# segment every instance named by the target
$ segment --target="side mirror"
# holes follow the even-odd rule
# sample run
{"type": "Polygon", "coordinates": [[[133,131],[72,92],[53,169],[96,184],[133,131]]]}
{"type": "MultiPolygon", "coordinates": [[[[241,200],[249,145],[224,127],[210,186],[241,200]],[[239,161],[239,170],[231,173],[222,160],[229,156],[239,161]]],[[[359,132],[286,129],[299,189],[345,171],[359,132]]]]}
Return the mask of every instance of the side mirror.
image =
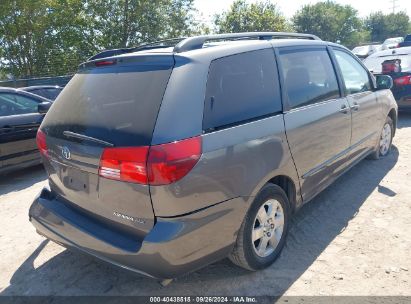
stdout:
{"type": "Polygon", "coordinates": [[[377,75],[376,78],[376,85],[377,85],[376,89],[379,90],[391,89],[393,86],[393,81],[390,75],[377,75]]]}
{"type": "Polygon", "coordinates": [[[52,103],[50,102],[42,102],[38,104],[38,113],[42,114],[46,114],[47,112],[50,108],[52,103]]]}

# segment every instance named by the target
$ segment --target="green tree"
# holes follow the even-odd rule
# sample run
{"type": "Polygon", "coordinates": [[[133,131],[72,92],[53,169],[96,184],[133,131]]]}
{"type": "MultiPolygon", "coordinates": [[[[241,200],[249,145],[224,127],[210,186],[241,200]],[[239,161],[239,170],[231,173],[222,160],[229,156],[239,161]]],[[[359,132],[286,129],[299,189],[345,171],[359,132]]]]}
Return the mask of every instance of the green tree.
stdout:
{"type": "Polygon", "coordinates": [[[214,22],[218,33],[265,31],[287,31],[288,26],[285,18],[278,9],[277,6],[269,1],[262,1],[250,4],[245,0],[236,0],[231,6],[229,10],[215,16],[214,22]]]}
{"type": "Polygon", "coordinates": [[[6,80],[7,76],[5,70],[3,70],[0,66],[0,81],[2,80],[6,80]]]}
{"type": "Polygon", "coordinates": [[[369,15],[365,20],[365,25],[366,29],[370,31],[372,41],[383,41],[388,38],[393,37],[405,36],[408,32],[410,25],[410,21],[409,17],[405,12],[393,13],[385,15],[381,12],[377,12],[369,15]]]}
{"type": "Polygon", "coordinates": [[[3,73],[9,73],[18,78],[29,76],[63,75],[73,73],[77,68],[78,64],[97,52],[104,49],[134,46],[143,42],[178,36],[189,35],[195,26],[193,11],[193,0],[107,0],[103,1],[97,0],[0,0],[0,66],[3,73]]]}
{"type": "Polygon", "coordinates": [[[88,9],[94,22],[93,30],[96,34],[96,43],[101,48],[115,48],[135,46],[143,42],[152,41],[164,38],[173,38],[191,34],[191,26],[194,22],[193,12],[193,0],[159,0],[155,1],[149,0],[89,0],[89,5],[88,9]]]}
{"type": "Polygon", "coordinates": [[[4,70],[16,77],[68,74],[77,68],[79,57],[85,57],[82,53],[86,50],[88,55],[93,52],[93,48],[89,48],[92,44],[84,40],[84,28],[86,24],[84,18],[84,3],[80,0],[1,0],[0,5],[0,47],[3,51],[0,63],[4,70]]]}
{"type": "Polygon", "coordinates": [[[363,33],[363,25],[361,20],[358,16],[358,12],[351,5],[341,5],[331,1],[327,1],[309,5],[304,5],[292,18],[294,29],[298,32],[314,34],[320,37],[321,39],[333,42],[339,42],[345,45],[350,46],[356,45],[362,37],[366,37],[367,33],[363,33]]]}

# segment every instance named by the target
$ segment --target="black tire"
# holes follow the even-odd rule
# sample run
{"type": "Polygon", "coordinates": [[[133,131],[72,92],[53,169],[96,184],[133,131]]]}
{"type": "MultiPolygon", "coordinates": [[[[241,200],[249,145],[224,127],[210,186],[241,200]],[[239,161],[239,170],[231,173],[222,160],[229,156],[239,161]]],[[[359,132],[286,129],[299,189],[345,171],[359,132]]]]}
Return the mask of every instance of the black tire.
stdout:
{"type": "Polygon", "coordinates": [[[279,186],[272,184],[266,184],[260,191],[254,200],[247,213],[238,233],[236,242],[229,258],[234,264],[251,271],[254,271],[268,267],[277,259],[281,251],[284,246],[289,227],[290,217],[290,205],[286,194],[279,186]],[[284,212],[284,221],[283,232],[279,242],[272,253],[266,257],[262,257],[257,254],[254,248],[254,244],[252,240],[252,232],[254,228],[254,221],[261,206],[262,206],[270,199],[274,199],[279,202],[284,212]]]}
{"type": "Polygon", "coordinates": [[[392,119],[389,117],[387,117],[382,130],[381,131],[380,136],[378,140],[377,145],[375,149],[368,157],[368,159],[375,160],[377,160],[388,155],[390,153],[391,149],[394,131],[392,119]],[[390,126],[391,130],[391,137],[389,142],[389,146],[388,150],[384,153],[381,152],[382,150],[380,145],[380,141],[383,131],[384,128],[387,123],[390,126]]]}

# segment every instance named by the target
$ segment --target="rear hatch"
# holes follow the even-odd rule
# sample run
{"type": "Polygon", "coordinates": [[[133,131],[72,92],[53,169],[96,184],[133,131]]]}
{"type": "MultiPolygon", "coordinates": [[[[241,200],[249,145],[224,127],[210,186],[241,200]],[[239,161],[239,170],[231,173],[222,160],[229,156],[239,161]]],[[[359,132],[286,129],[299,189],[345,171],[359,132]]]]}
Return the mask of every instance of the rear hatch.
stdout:
{"type": "Polygon", "coordinates": [[[137,149],[150,145],[157,116],[161,103],[174,63],[173,56],[163,54],[139,56],[111,58],[85,64],[69,83],[52,106],[41,125],[41,130],[45,135],[47,146],[47,155],[45,165],[48,172],[51,191],[69,205],[108,225],[141,237],[147,234],[154,224],[154,217],[148,185],[118,179],[118,172],[107,170],[102,173],[100,160],[105,150],[114,148],[137,149]]]}

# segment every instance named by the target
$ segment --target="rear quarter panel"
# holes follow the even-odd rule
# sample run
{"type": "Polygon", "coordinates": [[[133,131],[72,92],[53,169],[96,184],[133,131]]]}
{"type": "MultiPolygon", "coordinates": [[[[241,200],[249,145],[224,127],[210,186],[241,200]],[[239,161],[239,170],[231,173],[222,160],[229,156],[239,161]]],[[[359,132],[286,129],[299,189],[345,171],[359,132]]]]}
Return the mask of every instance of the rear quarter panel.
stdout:
{"type": "Polygon", "coordinates": [[[241,207],[247,210],[254,197],[265,183],[275,176],[282,175],[290,177],[298,190],[298,179],[285,136],[283,114],[275,116],[248,123],[203,135],[203,152],[202,157],[190,173],[181,180],[170,185],[162,186],[151,186],[150,188],[155,215],[164,217],[175,216],[192,212],[234,198],[241,198],[244,203],[241,207]]]}

